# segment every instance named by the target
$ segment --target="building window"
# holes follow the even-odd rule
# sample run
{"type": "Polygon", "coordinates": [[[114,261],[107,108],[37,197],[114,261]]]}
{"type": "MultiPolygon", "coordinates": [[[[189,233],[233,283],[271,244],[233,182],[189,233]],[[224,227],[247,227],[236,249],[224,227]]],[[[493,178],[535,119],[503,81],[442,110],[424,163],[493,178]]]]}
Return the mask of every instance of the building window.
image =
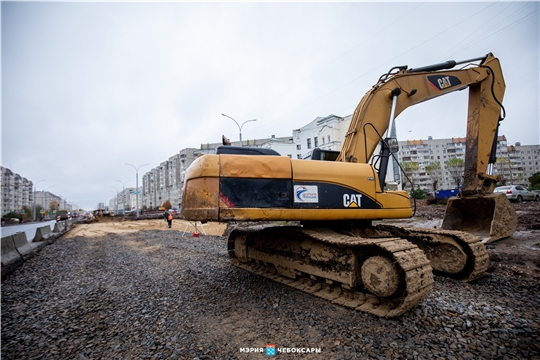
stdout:
{"type": "Polygon", "coordinates": [[[299,154],[297,154],[297,159],[301,159],[301,155],[299,154]]]}
{"type": "Polygon", "coordinates": [[[301,144],[297,144],[296,147],[297,150],[301,150],[301,144]]]}
{"type": "Polygon", "coordinates": [[[311,138],[308,138],[307,141],[307,149],[311,149],[311,138]]]}
{"type": "Polygon", "coordinates": [[[328,135],[327,138],[327,142],[330,143],[331,141],[330,135],[328,135]]]}
{"type": "Polygon", "coordinates": [[[314,147],[318,147],[318,137],[314,137],[314,147]]]}
{"type": "Polygon", "coordinates": [[[323,135],[322,140],[322,144],[325,144],[325,139],[323,135]]]}

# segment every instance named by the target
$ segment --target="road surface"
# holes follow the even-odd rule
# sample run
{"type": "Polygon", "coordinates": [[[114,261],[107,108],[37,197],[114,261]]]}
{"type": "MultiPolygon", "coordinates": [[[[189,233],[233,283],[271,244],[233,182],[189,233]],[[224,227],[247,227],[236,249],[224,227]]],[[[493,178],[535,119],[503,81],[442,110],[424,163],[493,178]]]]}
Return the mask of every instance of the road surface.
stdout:
{"type": "Polygon", "coordinates": [[[54,224],[56,223],[56,220],[48,220],[50,221],[35,222],[23,224],[5,226],[1,228],[1,236],[3,237],[7,236],[12,235],[18,232],[25,232],[27,238],[30,243],[35,236],[37,228],[42,227],[49,225],[51,228],[51,232],[54,228],[54,224]]]}

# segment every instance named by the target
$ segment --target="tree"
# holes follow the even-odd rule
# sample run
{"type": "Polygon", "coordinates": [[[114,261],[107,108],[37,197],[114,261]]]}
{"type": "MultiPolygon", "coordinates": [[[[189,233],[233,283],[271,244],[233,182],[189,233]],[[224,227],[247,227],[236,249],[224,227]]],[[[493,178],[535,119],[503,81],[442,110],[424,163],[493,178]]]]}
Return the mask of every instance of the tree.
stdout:
{"type": "MultiPolygon", "coordinates": [[[[22,208],[24,212],[23,217],[23,219],[31,219],[33,218],[33,214],[31,209],[29,207],[25,206],[22,207],[22,208]]],[[[36,211],[38,211],[37,209],[36,211]]]]}
{"type": "Polygon", "coordinates": [[[431,179],[433,187],[433,191],[436,191],[438,188],[438,182],[441,180],[442,176],[442,169],[441,165],[439,161],[434,161],[436,162],[431,162],[425,169],[428,173],[431,179]]]}
{"type": "Polygon", "coordinates": [[[407,161],[405,162],[401,162],[400,165],[403,171],[406,176],[402,179],[403,187],[404,190],[409,182],[411,186],[411,189],[413,189],[414,185],[413,173],[419,169],[419,164],[416,162],[407,161]]]}
{"type": "Polygon", "coordinates": [[[464,160],[460,158],[454,157],[455,158],[450,158],[446,163],[446,167],[450,173],[455,182],[457,188],[461,185],[461,180],[463,176],[464,168],[464,160]]]}
{"type": "Polygon", "coordinates": [[[167,210],[171,209],[172,207],[172,206],[169,200],[166,200],[163,204],[162,206],[167,210]]]}
{"type": "Polygon", "coordinates": [[[49,209],[51,212],[56,210],[58,206],[58,205],[57,201],[53,200],[52,200],[49,205],[49,209]]]}
{"type": "Polygon", "coordinates": [[[529,177],[528,180],[530,182],[532,190],[540,190],[540,172],[538,172],[529,177]]]}

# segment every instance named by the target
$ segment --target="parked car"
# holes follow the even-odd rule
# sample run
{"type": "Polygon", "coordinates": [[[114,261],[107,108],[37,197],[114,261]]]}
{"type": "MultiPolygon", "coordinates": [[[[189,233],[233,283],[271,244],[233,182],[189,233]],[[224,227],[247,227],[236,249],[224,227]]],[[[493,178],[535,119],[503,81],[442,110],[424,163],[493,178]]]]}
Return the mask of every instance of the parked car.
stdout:
{"type": "Polygon", "coordinates": [[[537,192],[530,191],[521,186],[517,185],[511,185],[509,186],[503,186],[495,188],[494,193],[505,193],[508,199],[512,201],[520,202],[525,200],[534,201],[540,201],[540,194],[536,193],[537,192]]]}

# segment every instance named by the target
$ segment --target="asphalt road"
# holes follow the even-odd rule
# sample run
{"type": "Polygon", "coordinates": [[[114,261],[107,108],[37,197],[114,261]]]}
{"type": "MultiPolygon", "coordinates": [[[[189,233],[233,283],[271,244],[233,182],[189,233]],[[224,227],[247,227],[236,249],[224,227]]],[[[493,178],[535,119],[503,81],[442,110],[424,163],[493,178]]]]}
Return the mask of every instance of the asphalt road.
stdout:
{"type": "Polygon", "coordinates": [[[23,224],[5,226],[1,228],[1,236],[3,237],[7,236],[12,235],[18,232],[25,232],[27,238],[30,242],[35,236],[37,228],[42,227],[49,225],[53,231],[55,222],[57,220],[51,220],[49,221],[35,222],[23,224]]]}

